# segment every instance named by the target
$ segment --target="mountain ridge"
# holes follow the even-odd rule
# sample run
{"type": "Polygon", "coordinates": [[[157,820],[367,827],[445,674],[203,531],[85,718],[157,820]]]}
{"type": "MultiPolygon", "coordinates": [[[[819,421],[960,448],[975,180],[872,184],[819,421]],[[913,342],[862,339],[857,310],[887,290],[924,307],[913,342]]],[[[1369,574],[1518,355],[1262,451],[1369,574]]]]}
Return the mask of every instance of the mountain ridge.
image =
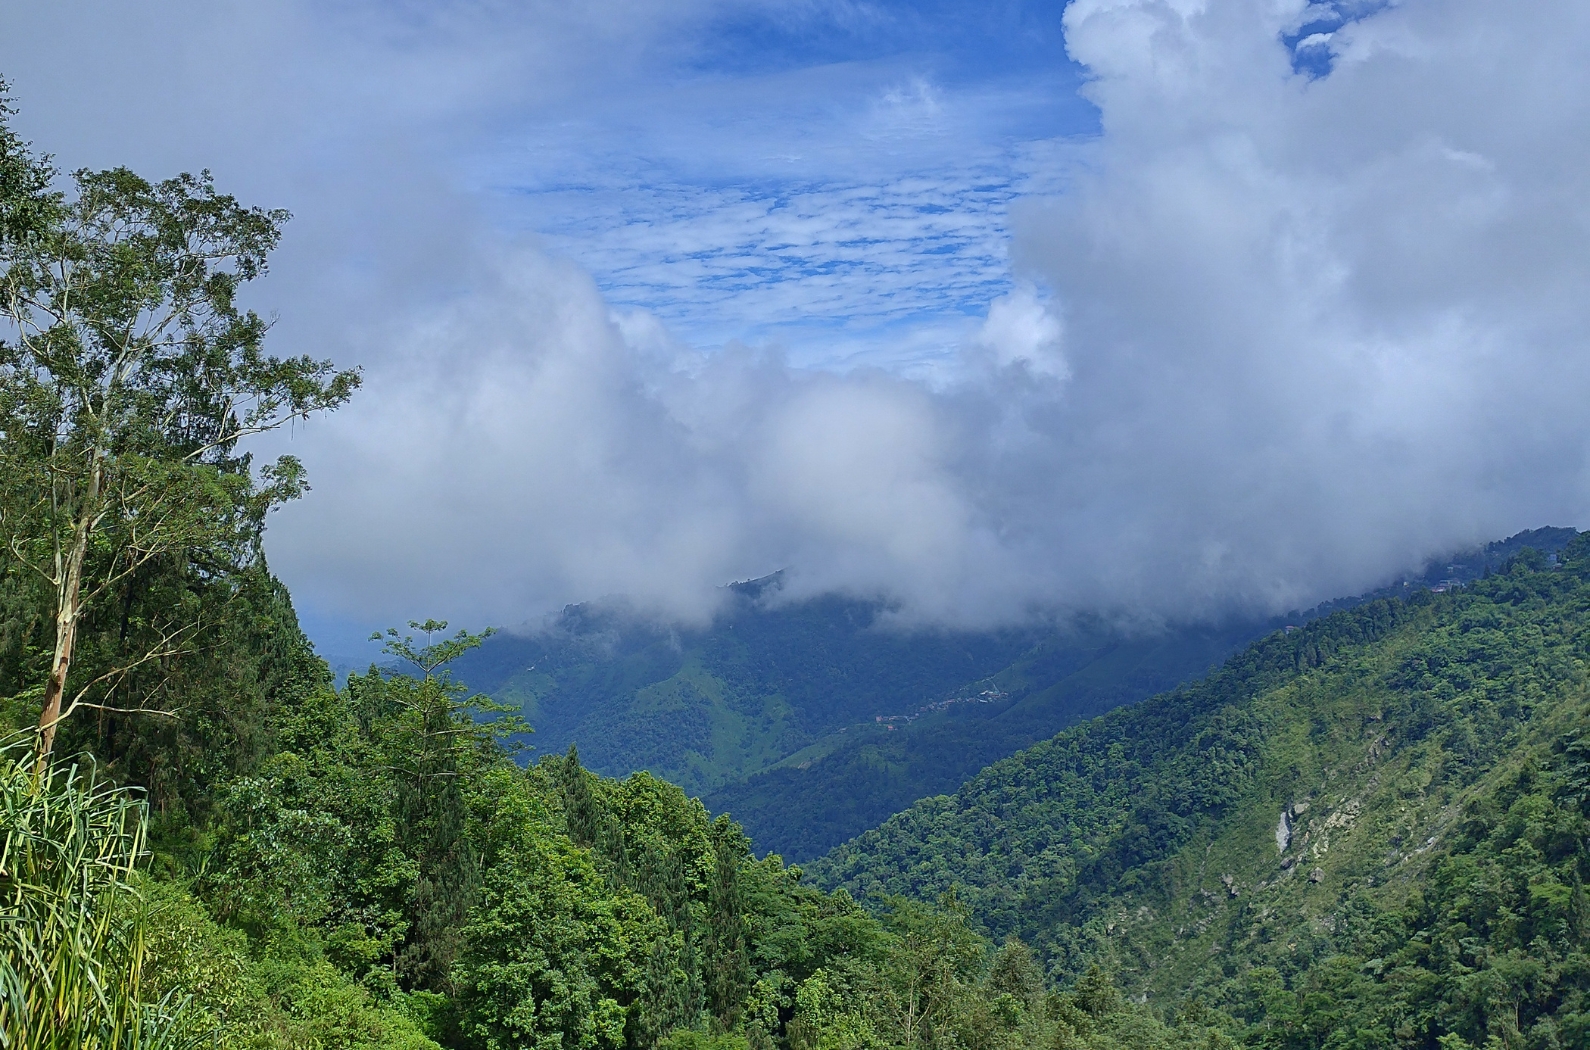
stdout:
{"type": "Polygon", "coordinates": [[[536,753],[555,753],[577,742],[590,769],[618,777],[642,769],[679,783],[717,812],[730,812],[743,823],[758,848],[804,863],[924,797],[952,790],[986,766],[1085,718],[1148,697],[1202,674],[1258,636],[1366,601],[1478,578],[1527,544],[1553,552],[1573,538],[1574,529],[1534,529],[1464,552],[1430,560],[1423,572],[1362,595],[1325,602],[1311,610],[1218,625],[1171,625],[1158,632],[1128,631],[1095,617],[1000,631],[898,631],[886,624],[887,604],[829,595],[793,602],[776,601],[782,574],[728,585],[726,607],[711,624],[694,628],[649,621],[610,603],[568,606],[549,631],[499,635],[458,663],[459,680],[517,707],[538,731],[526,741],[536,753]],[[1007,694],[985,703],[958,703],[986,691],[1007,694]]]}

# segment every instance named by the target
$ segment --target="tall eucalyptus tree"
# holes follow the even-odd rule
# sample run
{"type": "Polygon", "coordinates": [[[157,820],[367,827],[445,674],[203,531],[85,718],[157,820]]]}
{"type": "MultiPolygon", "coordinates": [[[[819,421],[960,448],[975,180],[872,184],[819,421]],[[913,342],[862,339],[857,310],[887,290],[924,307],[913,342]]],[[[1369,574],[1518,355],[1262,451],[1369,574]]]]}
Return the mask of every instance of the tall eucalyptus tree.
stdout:
{"type": "Polygon", "coordinates": [[[208,172],[152,183],[125,169],[74,172],[68,193],[49,188],[55,173],[6,130],[0,111],[0,323],[0,545],[7,556],[42,580],[51,597],[53,645],[47,673],[38,688],[37,761],[44,768],[60,723],[82,706],[173,715],[148,696],[109,703],[113,688],[136,670],[182,654],[199,626],[193,611],[170,607],[140,646],[84,682],[71,679],[74,646],[84,617],[151,562],[182,558],[212,574],[256,561],[265,512],[305,490],[303,467],[290,456],[256,469],[238,441],[345,402],[359,384],[359,373],[308,356],[274,357],[263,351],[268,322],[237,304],[239,288],[262,274],[288,214],[244,206],[216,190],[208,172]]]}

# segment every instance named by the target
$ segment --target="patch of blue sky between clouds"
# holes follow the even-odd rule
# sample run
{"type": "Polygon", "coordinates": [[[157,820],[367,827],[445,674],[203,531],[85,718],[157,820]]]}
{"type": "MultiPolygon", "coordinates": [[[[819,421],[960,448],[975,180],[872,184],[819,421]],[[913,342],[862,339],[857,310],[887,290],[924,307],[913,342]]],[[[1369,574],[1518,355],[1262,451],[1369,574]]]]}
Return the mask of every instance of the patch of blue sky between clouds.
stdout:
{"type": "Polygon", "coordinates": [[[808,11],[801,19],[733,25],[697,49],[689,68],[637,91],[593,101],[576,115],[520,128],[512,145],[481,171],[511,223],[589,269],[615,309],[650,311],[682,342],[704,349],[737,342],[782,348],[794,364],[842,369],[864,365],[929,373],[964,341],[995,299],[1012,289],[1005,211],[1014,197],[1060,191],[1077,142],[1097,134],[1097,112],[1076,93],[1082,76],[1064,53],[1057,16],[1029,17],[1021,4],[1005,8],[1000,32],[968,29],[985,7],[932,21],[905,6],[848,7],[827,21],[808,11]]]}
{"type": "Polygon", "coordinates": [[[1063,145],[1025,144],[1009,150],[875,179],[756,178],[720,185],[686,180],[667,170],[642,170],[598,184],[553,185],[522,190],[527,219],[553,248],[588,267],[615,307],[644,309],[656,315],[682,340],[703,347],[735,341],[784,346],[796,363],[833,367],[895,360],[904,343],[929,356],[948,352],[993,300],[1011,289],[1005,208],[1016,195],[1056,191],[1063,179],[1063,145]],[[946,345],[921,345],[923,328],[941,332],[946,345]]]}
{"type": "Polygon", "coordinates": [[[1064,3],[1053,0],[807,0],[796,4],[743,5],[721,17],[701,40],[688,66],[696,72],[752,76],[773,72],[906,56],[931,65],[938,76],[949,83],[976,83],[1004,77],[1047,76],[1068,64],[1064,54],[1064,3]]]}
{"type": "Polygon", "coordinates": [[[1394,0],[1327,0],[1308,5],[1295,31],[1281,35],[1282,42],[1291,53],[1293,71],[1315,79],[1329,75],[1334,65],[1335,53],[1331,45],[1335,33],[1348,24],[1359,21],[1391,5],[1394,0]]]}

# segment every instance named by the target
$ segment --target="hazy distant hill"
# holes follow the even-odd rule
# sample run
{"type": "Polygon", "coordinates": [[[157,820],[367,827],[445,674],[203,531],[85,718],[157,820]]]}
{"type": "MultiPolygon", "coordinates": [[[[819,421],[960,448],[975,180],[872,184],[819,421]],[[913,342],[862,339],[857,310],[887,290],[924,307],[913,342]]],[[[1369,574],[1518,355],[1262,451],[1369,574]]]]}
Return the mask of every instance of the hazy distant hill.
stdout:
{"type": "Polygon", "coordinates": [[[780,606],[763,604],[776,577],[733,586],[729,605],[707,629],[684,629],[653,623],[592,605],[568,607],[551,630],[532,635],[501,634],[454,665],[456,676],[471,687],[520,706],[536,731],[529,741],[538,753],[564,750],[575,741],[588,768],[617,777],[643,768],[699,793],[768,766],[847,724],[916,709],[1004,669],[1044,636],[1039,630],[897,632],[880,626],[881,604],[831,596],[780,606]]]}
{"type": "Polygon", "coordinates": [[[1194,626],[1134,636],[1096,624],[1053,633],[987,679],[969,684],[956,695],[965,701],[890,722],[853,725],[826,737],[766,770],[713,791],[703,799],[714,812],[729,812],[742,823],[760,850],[772,850],[795,862],[815,857],[925,796],[953,790],[980,769],[1074,723],[1172,687],[1215,666],[1236,649],[1276,624],[1242,622],[1218,628],[1194,626]]]}
{"type": "Polygon", "coordinates": [[[682,630],[593,605],[570,606],[547,632],[499,635],[455,664],[457,678],[521,709],[536,731],[529,741],[540,754],[577,745],[588,768],[614,776],[644,769],[707,795],[710,808],[732,809],[758,846],[799,858],[815,856],[923,796],[954,787],[978,769],[1077,720],[1152,694],[1206,670],[1270,625],[1247,623],[1217,629],[1200,626],[1135,637],[1098,623],[985,631],[899,631],[880,623],[882,604],[832,596],[779,605],[765,602],[777,577],[733,586],[729,605],[708,628],[682,630]]]}

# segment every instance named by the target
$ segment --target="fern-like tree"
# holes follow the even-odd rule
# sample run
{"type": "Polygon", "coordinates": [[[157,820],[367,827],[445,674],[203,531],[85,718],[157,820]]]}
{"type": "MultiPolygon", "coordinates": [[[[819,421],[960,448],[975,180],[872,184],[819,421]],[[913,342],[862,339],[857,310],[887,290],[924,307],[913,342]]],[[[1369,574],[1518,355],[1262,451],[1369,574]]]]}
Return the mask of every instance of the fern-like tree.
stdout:
{"type": "Polygon", "coordinates": [[[236,301],[241,286],[264,273],[287,213],[244,206],[216,190],[207,172],[152,183],[125,169],[75,172],[69,194],[51,189],[54,172],[8,129],[0,96],[0,550],[40,578],[51,599],[53,646],[40,692],[36,752],[40,771],[47,763],[59,723],[84,706],[172,714],[147,697],[116,697],[115,688],[140,667],[160,665],[186,651],[201,624],[183,608],[169,609],[145,643],[83,683],[71,679],[74,645],[85,618],[149,563],[180,560],[204,574],[230,571],[257,561],[265,513],[306,488],[300,463],[288,456],[255,470],[240,440],[344,403],[358,385],[358,374],[306,356],[279,359],[262,350],[268,323],[236,301]]]}

